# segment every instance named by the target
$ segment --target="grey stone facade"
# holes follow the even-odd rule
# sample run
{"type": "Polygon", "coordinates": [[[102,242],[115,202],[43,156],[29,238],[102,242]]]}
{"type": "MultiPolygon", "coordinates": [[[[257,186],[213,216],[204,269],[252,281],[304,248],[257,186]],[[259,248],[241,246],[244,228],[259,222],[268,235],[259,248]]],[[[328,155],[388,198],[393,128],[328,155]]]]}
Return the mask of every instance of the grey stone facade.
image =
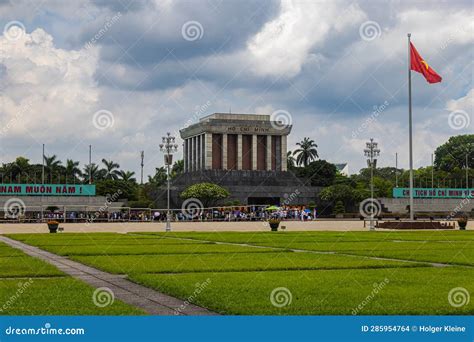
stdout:
{"type": "MultiPolygon", "coordinates": [[[[306,185],[303,179],[296,177],[292,172],[286,171],[263,171],[221,170],[203,170],[199,171],[184,173],[172,182],[171,189],[171,206],[179,209],[183,201],[178,195],[191,185],[198,183],[207,182],[218,184],[226,189],[231,193],[230,197],[218,203],[222,205],[229,201],[237,201],[243,205],[253,204],[300,205],[306,205],[310,202],[315,202],[319,193],[322,188],[306,185]]],[[[156,200],[155,202],[158,207],[162,208],[166,208],[166,187],[158,188],[155,196],[156,200]]]]}

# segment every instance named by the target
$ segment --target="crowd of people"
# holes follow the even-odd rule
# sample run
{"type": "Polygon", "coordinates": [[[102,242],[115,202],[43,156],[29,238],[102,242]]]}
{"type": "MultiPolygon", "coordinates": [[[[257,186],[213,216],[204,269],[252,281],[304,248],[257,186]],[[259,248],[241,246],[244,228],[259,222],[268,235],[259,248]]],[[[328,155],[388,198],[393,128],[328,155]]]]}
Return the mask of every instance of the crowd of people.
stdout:
{"type": "MultiPolygon", "coordinates": [[[[207,209],[201,209],[197,208],[188,210],[186,208],[177,210],[175,209],[171,210],[171,215],[170,219],[173,221],[262,221],[274,217],[284,220],[300,220],[304,221],[316,219],[316,209],[311,210],[304,207],[273,207],[269,211],[267,206],[234,206],[232,207],[219,207],[207,209]]],[[[102,209],[95,211],[77,211],[73,210],[64,212],[59,210],[55,211],[43,211],[27,212],[19,217],[3,218],[8,221],[37,222],[48,220],[54,220],[62,222],[126,222],[130,221],[137,222],[166,221],[167,217],[167,211],[162,209],[140,209],[126,208],[110,211],[102,209]]]]}

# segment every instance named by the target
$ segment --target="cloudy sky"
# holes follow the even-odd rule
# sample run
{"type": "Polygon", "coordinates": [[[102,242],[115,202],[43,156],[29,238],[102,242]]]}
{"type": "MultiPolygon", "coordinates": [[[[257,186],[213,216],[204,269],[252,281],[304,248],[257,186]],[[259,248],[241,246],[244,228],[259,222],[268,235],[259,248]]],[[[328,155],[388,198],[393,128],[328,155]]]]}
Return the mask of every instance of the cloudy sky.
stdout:
{"type": "Polygon", "coordinates": [[[413,94],[415,167],[429,164],[432,150],[453,135],[472,133],[474,99],[473,78],[474,14],[472,1],[343,1],[203,0],[183,1],[161,0],[24,0],[0,0],[0,107],[0,162],[7,162],[21,154],[34,162],[41,162],[41,144],[46,143],[46,155],[56,154],[62,160],[69,158],[87,163],[89,143],[93,146],[93,161],[98,162],[104,157],[120,163],[121,167],[139,173],[139,150],[145,150],[146,175],[163,163],[158,145],[165,131],[176,133],[180,128],[214,112],[283,114],[294,125],[288,148],[307,135],[318,143],[320,158],[333,162],[349,162],[351,172],[355,172],[365,165],[363,149],[370,136],[378,140],[381,150],[380,165],[393,165],[397,151],[400,165],[405,168],[408,162],[407,77],[407,33],[411,32],[413,42],[422,56],[443,78],[442,83],[428,85],[420,74],[413,73],[413,94]]]}

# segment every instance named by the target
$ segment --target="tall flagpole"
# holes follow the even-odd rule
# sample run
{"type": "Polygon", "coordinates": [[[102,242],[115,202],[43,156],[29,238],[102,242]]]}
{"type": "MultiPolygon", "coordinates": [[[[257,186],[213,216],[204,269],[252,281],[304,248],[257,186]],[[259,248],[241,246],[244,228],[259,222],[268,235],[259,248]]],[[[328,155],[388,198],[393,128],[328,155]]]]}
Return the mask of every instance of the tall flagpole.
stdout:
{"type": "Polygon", "coordinates": [[[410,220],[413,221],[414,219],[414,208],[413,173],[413,154],[412,131],[412,106],[411,83],[411,50],[410,41],[411,33],[408,33],[408,78],[409,100],[409,159],[410,177],[409,175],[410,187],[409,194],[410,198],[409,202],[410,210],[410,220]]]}
{"type": "Polygon", "coordinates": [[[45,155],[45,144],[42,144],[42,184],[44,184],[45,180],[45,157],[44,159],[45,155]]]}
{"type": "Polygon", "coordinates": [[[89,145],[89,184],[92,184],[92,171],[91,154],[91,145],[89,145]]]}

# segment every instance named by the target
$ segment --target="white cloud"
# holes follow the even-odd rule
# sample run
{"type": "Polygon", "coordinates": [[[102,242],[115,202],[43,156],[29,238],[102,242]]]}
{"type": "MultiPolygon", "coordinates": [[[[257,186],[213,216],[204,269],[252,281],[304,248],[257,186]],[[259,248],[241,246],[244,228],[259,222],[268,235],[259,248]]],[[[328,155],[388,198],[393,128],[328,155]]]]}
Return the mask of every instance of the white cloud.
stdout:
{"type": "Polygon", "coordinates": [[[466,112],[472,116],[472,115],[474,108],[474,89],[473,87],[465,96],[455,100],[451,100],[447,102],[446,107],[447,109],[451,111],[462,110],[466,112]]]}
{"type": "Polygon", "coordinates": [[[364,14],[357,5],[350,5],[341,12],[341,4],[337,2],[305,2],[290,0],[282,0],[281,9],[279,16],[265,25],[248,43],[248,50],[254,60],[254,71],[261,75],[279,75],[294,76],[298,74],[308,57],[310,51],[314,46],[323,42],[331,30],[341,31],[364,18],[364,14]]]}
{"type": "Polygon", "coordinates": [[[0,37],[0,51],[4,70],[1,80],[3,91],[0,95],[2,115],[1,119],[4,126],[21,115],[21,120],[7,129],[4,133],[4,137],[19,137],[29,134],[40,140],[52,141],[54,137],[78,133],[77,124],[86,120],[90,120],[90,116],[98,102],[99,93],[92,78],[97,64],[97,55],[94,49],[75,51],[62,50],[54,47],[53,38],[42,29],[37,29],[30,34],[25,33],[20,39],[12,41],[3,36],[0,37]]]}

